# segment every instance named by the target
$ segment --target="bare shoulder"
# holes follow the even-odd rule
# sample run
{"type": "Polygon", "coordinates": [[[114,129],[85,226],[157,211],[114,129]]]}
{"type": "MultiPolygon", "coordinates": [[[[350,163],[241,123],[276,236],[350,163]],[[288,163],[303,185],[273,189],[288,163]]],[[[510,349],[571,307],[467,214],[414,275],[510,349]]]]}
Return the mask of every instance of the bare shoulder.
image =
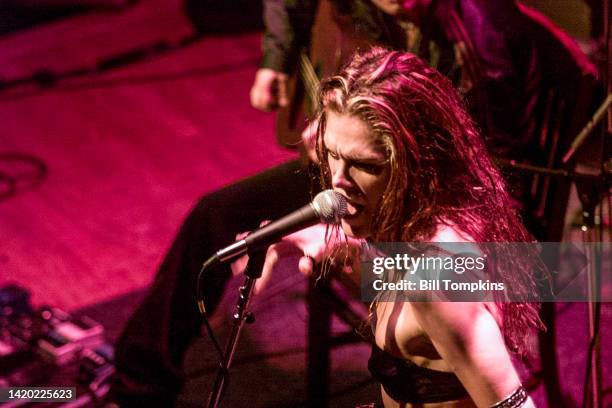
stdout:
{"type": "Polygon", "coordinates": [[[431,240],[433,242],[440,242],[447,243],[458,242],[465,243],[474,242],[474,239],[454,225],[447,223],[440,223],[437,228],[436,233],[431,240]]]}
{"type": "MultiPolygon", "coordinates": [[[[432,302],[414,302],[413,307],[416,314],[422,317],[430,317],[434,319],[441,319],[441,321],[456,322],[463,320],[460,316],[471,320],[475,315],[481,313],[485,310],[482,303],[476,302],[446,302],[434,301],[432,302]]],[[[448,254],[481,253],[478,245],[473,238],[452,224],[448,223],[440,223],[430,242],[442,245],[435,245],[448,254]]]]}

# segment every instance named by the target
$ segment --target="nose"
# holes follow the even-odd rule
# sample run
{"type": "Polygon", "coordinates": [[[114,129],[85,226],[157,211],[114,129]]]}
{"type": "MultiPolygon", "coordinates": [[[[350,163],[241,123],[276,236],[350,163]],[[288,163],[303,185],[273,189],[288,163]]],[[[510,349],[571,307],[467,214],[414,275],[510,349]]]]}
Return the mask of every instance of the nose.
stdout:
{"type": "Polygon", "coordinates": [[[349,167],[344,160],[339,160],[331,166],[332,178],[332,187],[345,190],[349,190],[353,185],[352,179],[349,172],[349,167]]]}

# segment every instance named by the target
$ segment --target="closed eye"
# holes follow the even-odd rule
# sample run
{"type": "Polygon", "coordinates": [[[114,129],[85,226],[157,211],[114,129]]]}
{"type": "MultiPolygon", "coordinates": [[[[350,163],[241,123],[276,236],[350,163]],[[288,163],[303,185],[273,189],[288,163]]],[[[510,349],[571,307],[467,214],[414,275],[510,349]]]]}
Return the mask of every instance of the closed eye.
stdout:
{"type": "Polygon", "coordinates": [[[385,164],[371,163],[366,162],[352,161],[350,164],[354,167],[361,170],[366,171],[364,172],[374,175],[376,175],[381,174],[385,167],[385,164]]]}
{"type": "MultiPolygon", "coordinates": [[[[381,163],[373,163],[369,161],[365,161],[358,159],[344,158],[345,162],[348,167],[353,167],[357,169],[361,170],[369,174],[377,175],[383,172],[387,162],[381,163]]],[[[337,161],[341,159],[341,157],[338,153],[326,148],[328,157],[332,160],[337,161]]]]}
{"type": "Polygon", "coordinates": [[[340,158],[338,154],[328,149],[327,150],[328,156],[335,160],[339,160],[340,158]]]}

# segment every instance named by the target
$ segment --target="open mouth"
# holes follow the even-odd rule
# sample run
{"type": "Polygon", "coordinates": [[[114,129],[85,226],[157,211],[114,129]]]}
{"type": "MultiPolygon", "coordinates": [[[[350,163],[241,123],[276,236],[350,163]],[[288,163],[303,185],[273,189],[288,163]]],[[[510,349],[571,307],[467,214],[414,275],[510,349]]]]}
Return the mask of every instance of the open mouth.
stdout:
{"type": "Polygon", "coordinates": [[[355,203],[355,202],[348,199],[347,200],[347,211],[345,216],[344,217],[345,220],[349,220],[355,218],[361,214],[365,206],[361,204],[355,203]]]}

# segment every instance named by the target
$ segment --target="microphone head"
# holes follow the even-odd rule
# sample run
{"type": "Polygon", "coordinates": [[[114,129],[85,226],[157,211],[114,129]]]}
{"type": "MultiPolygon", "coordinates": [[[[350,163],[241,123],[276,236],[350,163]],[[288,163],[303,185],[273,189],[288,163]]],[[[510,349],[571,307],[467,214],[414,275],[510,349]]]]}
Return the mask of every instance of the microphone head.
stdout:
{"type": "Polygon", "coordinates": [[[330,189],[319,193],[314,199],[312,203],[312,206],[323,223],[337,223],[346,214],[347,208],[346,198],[340,194],[330,189]]]}

